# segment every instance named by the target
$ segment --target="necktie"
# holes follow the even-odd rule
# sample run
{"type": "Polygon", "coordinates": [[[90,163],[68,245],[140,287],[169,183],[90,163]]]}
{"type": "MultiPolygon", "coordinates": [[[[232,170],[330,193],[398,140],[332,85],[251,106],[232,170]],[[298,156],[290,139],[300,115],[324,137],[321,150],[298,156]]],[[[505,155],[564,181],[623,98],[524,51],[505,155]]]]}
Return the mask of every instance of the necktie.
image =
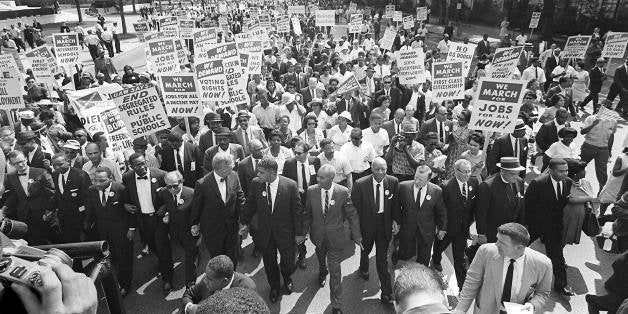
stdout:
{"type": "Polygon", "coordinates": [[[183,166],[180,157],[178,148],[176,151],[175,149],[175,159],[177,170],[181,173],[183,173],[183,166]]]}
{"type": "Polygon", "coordinates": [[[247,150],[248,152],[248,140],[249,142],[248,134],[247,130],[244,130],[244,138],[243,145],[246,151],[247,150]]]}
{"type": "Polygon", "coordinates": [[[256,171],[259,159],[258,161],[258,159],[254,159],[254,163],[253,170],[256,171]]]}
{"type": "Polygon", "coordinates": [[[28,174],[26,173],[17,173],[18,176],[25,176],[28,174]]]}
{"type": "Polygon", "coordinates": [[[515,139],[514,152],[514,157],[519,157],[519,139],[517,138],[515,139]]]}
{"type": "Polygon", "coordinates": [[[301,169],[302,189],[305,191],[307,191],[308,184],[307,182],[305,166],[304,164],[301,164],[301,169]]]}
{"type": "Polygon", "coordinates": [[[325,204],[324,208],[323,217],[325,218],[328,212],[329,208],[329,190],[325,190],[325,204]]]}
{"type": "Polygon", "coordinates": [[[417,189],[419,190],[417,191],[415,200],[418,205],[419,209],[420,208],[422,204],[421,203],[421,189],[417,189]]]}
{"type": "Polygon", "coordinates": [[[380,204],[381,201],[380,196],[380,183],[377,183],[376,186],[376,192],[375,190],[376,196],[375,204],[376,206],[376,213],[378,213],[381,207],[380,204]]]}
{"type": "Polygon", "coordinates": [[[467,201],[468,194],[467,191],[467,184],[465,183],[463,183],[462,190],[462,195],[464,203],[468,202],[467,201]]]}
{"type": "Polygon", "coordinates": [[[106,202],[106,195],[105,191],[101,191],[101,202],[102,206],[105,206],[106,202]]]}
{"type": "Polygon", "coordinates": [[[400,132],[400,123],[396,123],[397,127],[396,130],[396,134],[399,134],[400,132]]]}
{"type": "Polygon", "coordinates": [[[439,134],[441,138],[441,142],[444,143],[445,143],[445,138],[443,122],[440,122],[439,125],[439,134]]]}
{"type": "Polygon", "coordinates": [[[271,193],[270,184],[268,183],[266,184],[267,202],[268,203],[270,210],[271,208],[271,214],[272,212],[273,206],[272,201],[272,197],[271,193]]]}
{"type": "Polygon", "coordinates": [[[137,180],[147,180],[147,176],[139,176],[138,175],[137,180]]]}
{"type": "Polygon", "coordinates": [[[310,93],[311,91],[311,98],[316,98],[316,94],[314,89],[311,89],[310,93]]]}
{"type": "Polygon", "coordinates": [[[562,191],[561,182],[559,182],[561,181],[557,182],[557,188],[556,192],[557,200],[560,200],[560,198],[562,191]]]}
{"type": "Polygon", "coordinates": [[[64,174],[61,174],[61,193],[63,193],[65,191],[66,179],[64,174]]]}
{"type": "Polygon", "coordinates": [[[508,267],[504,283],[501,301],[504,302],[510,302],[511,300],[511,293],[513,276],[515,259],[510,259],[510,263],[508,267]]]}

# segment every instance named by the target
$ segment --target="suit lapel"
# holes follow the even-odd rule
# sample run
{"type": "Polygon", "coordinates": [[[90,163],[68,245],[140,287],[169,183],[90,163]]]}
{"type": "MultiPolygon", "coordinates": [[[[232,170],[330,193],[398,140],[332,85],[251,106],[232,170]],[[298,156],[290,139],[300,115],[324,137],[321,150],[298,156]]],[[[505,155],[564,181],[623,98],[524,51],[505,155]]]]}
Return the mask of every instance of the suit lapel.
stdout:
{"type": "Polygon", "coordinates": [[[322,212],[321,195],[322,191],[320,186],[318,186],[314,191],[313,189],[312,203],[313,201],[312,207],[312,211],[313,211],[312,215],[320,215],[322,218],[322,212]]]}
{"type": "Polygon", "coordinates": [[[216,194],[221,203],[225,204],[224,203],[222,200],[222,197],[218,188],[216,180],[213,172],[212,171],[208,177],[209,181],[208,183],[210,187],[216,194]]]}
{"type": "Polygon", "coordinates": [[[496,252],[494,259],[493,260],[492,270],[496,286],[494,290],[496,303],[499,307],[501,303],[501,295],[503,291],[503,268],[504,258],[496,252]]]}
{"type": "Polygon", "coordinates": [[[531,287],[536,279],[536,275],[534,266],[527,255],[524,260],[524,265],[522,271],[523,276],[522,277],[522,281],[518,293],[517,301],[521,300],[522,301],[524,300],[529,290],[528,286],[531,287]]]}
{"type": "MultiPolygon", "coordinates": [[[[452,187],[456,190],[454,191],[453,191],[458,197],[463,205],[466,205],[466,203],[461,192],[461,188],[459,184],[457,179],[454,177],[450,180],[453,180],[454,181],[452,187]]],[[[467,198],[469,197],[468,188],[467,190],[467,198]]]]}
{"type": "MultiPolygon", "coordinates": [[[[425,196],[421,205],[419,209],[420,210],[422,209],[429,200],[428,199],[428,195],[430,195],[431,190],[429,184],[430,183],[426,184],[426,191],[425,196]]],[[[420,189],[419,191],[419,199],[420,197],[420,189]]]]}
{"type": "Polygon", "coordinates": [[[376,197],[374,193],[373,184],[373,179],[369,180],[368,181],[368,182],[366,190],[369,194],[372,199],[372,209],[374,213],[377,213],[378,209],[376,202],[376,197]]]}

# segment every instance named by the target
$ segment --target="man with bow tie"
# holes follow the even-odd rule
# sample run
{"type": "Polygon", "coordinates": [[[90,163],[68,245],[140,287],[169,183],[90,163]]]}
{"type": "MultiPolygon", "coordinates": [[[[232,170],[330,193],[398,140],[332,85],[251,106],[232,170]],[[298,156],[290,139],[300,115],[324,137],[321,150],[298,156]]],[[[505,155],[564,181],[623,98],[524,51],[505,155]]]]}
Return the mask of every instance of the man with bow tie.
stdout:
{"type": "Polygon", "coordinates": [[[51,206],[53,203],[55,190],[51,175],[45,170],[41,168],[29,167],[27,159],[22,151],[15,150],[9,153],[8,158],[11,165],[15,167],[16,171],[8,174],[5,180],[5,202],[0,211],[2,215],[28,224],[28,231],[23,238],[31,245],[36,245],[47,244],[52,234],[50,226],[43,218],[51,214],[51,206]]]}
{"type": "Polygon", "coordinates": [[[233,171],[233,162],[230,153],[220,152],[212,158],[212,171],[196,182],[193,205],[190,219],[191,225],[190,231],[193,236],[198,236],[202,232],[205,245],[211,256],[226,255],[230,257],[233,263],[237,268],[237,256],[239,244],[239,221],[244,205],[245,199],[237,173],[233,171]]]}
{"type": "Polygon", "coordinates": [[[172,255],[167,225],[163,222],[163,218],[158,211],[162,204],[157,193],[165,186],[164,178],[165,172],[159,169],[147,167],[144,156],[137,153],[130,155],[128,160],[131,170],[124,174],[122,180],[127,192],[124,201],[124,205],[125,209],[137,217],[140,227],[142,238],[148,245],[151,251],[155,252],[159,262],[159,269],[163,282],[163,289],[166,294],[172,289],[172,280],[173,274],[172,259],[172,255]]]}
{"type": "Polygon", "coordinates": [[[432,259],[433,267],[438,271],[442,272],[441,260],[442,254],[450,243],[452,244],[453,263],[458,285],[461,291],[466,275],[466,266],[464,253],[466,246],[466,241],[469,235],[469,228],[472,222],[475,209],[475,203],[477,190],[479,183],[477,177],[472,177],[471,164],[467,159],[459,159],[454,164],[454,177],[443,185],[443,198],[445,206],[447,209],[447,233],[443,239],[435,241],[432,259]]]}

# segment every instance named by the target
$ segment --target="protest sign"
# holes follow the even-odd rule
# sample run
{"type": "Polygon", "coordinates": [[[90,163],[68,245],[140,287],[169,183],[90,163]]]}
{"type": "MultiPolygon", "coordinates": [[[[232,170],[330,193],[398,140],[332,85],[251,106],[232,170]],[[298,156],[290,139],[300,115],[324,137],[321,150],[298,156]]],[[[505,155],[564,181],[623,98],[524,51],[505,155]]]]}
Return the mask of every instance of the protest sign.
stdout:
{"type": "Polygon", "coordinates": [[[217,33],[215,28],[205,28],[196,30],[193,34],[194,50],[194,60],[199,60],[200,56],[206,55],[207,51],[209,50],[212,45],[216,44],[217,40],[217,33]]]}
{"type": "Polygon", "coordinates": [[[301,24],[300,26],[300,21],[297,17],[293,17],[292,19],[291,17],[292,26],[294,31],[296,35],[301,35],[302,33],[301,24]]]}
{"type": "Polygon", "coordinates": [[[197,80],[199,89],[199,96],[202,101],[221,101],[227,97],[226,80],[224,72],[224,68],[222,60],[210,60],[200,63],[195,63],[195,72],[197,76],[197,80]]]}
{"type": "Polygon", "coordinates": [[[148,48],[150,56],[149,61],[151,64],[151,70],[159,74],[180,72],[180,66],[178,53],[173,39],[169,38],[170,39],[156,39],[148,42],[148,48]]]}
{"type": "Polygon", "coordinates": [[[380,48],[391,51],[396,34],[396,32],[392,29],[387,27],[384,33],[384,34],[380,40],[380,48]]]}
{"type": "Polygon", "coordinates": [[[191,73],[185,73],[187,74],[161,75],[160,78],[164,103],[168,116],[178,116],[180,117],[191,116],[200,117],[203,113],[203,109],[198,96],[195,75],[191,73]]]}
{"type": "Polygon", "coordinates": [[[115,103],[109,99],[109,94],[114,92],[121,91],[122,87],[116,83],[103,86],[75,91],[66,91],[66,94],[71,105],[74,109],[88,133],[92,135],[97,132],[106,132],[101,122],[100,113],[104,110],[110,108],[115,108],[115,103]]]}
{"type": "Polygon", "coordinates": [[[524,48],[523,46],[518,46],[515,47],[498,48],[495,52],[490,68],[488,75],[489,78],[501,79],[505,79],[510,78],[518,64],[519,58],[524,48]]]}
{"type": "Polygon", "coordinates": [[[541,14],[541,12],[532,12],[532,14],[529,25],[529,28],[534,29],[536,29],[538,26],[541,14]]]}
{"type": "Polygon", "coordinates": [[[254,38],[261,40],[262,44],[262,48],[265,50],[273,48],[272,47],[272,45],[268,32],[265,28],[261,28],[256,29],[251,32],[254,38]]]}
{"type": "Polygon", "coordinates": [[[527,81],[504,79],[495,79],[485,78],[479,82],[478,88],[474,96],[474,105],[469,125],[470,129],[496,132],[503,133],[510,133],[514,130],[526,87],[527,81]]]}
{"type": "Polygon", "coordinates": [[[46,66],[49,71],[52,75],[56,74],[58,71],[56,64],[56,59],[47,45],[45,45],[28,52],[24,55],[27,59],[36,58],[41,58],[45,60],[48,64],[46,66]]]}
{"type": "Polygon", "coordinates": [[[213,60],[223,59],[231,57],[238,57],[237,49],[237,45],[234,41],[229,43],[220,43],[212,46],[208,49],[207,54],[203,57],[208,59],[213,60]]]}
{"type": "Polygon", "coordinates": [[[409,85],[417,84],[425,82],[425,64],[424,66],[425,55],[421,47],[416,49],[412,49],[397,51],[398,55],[397,62],[399,83],[409,85]]]}
{"type": "Polygon", "coordinates": [[[288,6],[287,12],[291,17],[294,13],[295,14],[305,15],[305,6],[303,5],[298,5],[296,6],[288,6]]]}
{"type": "Polygon", "coordinates": [[[584,36],[580,35],[576,36],[570,36],[567,40],[564,49],[561,53],[561,58],[575,58],[584,59],[587,50],[592,37],[591,35],[584,36]]]}
{"type": "Polygon", "coordinates": [[[22,79],[21,71],[18,66],[13,56],[8,54],[0,54],[0,77],[7,78],[16,78],[21,81],[22,79]]]}
{"type": "Polygon", "coordinates": [[[221,15],[218,20],[220,29],[221,29],[223,33],[225,33],[229,31],[230,27],[227,16],[225,15],[221,15]]]}
{"type": "Polygon", "coordinates": [[[126,150],[132,148],[132,142],[121,118],[120,112],[116,106],[109,106],[100,112],[100,120],[108,141],[109,146],[115,153],[122,153],[126,150]]]}
{"type": "Polygon", "coordinates": [[[151,31],[147,22],[139,22],[137,23],[133,23],[133,27],[135,32],[139,34],[140,33],[145,33],[151,31]]]}
{"type": "Polygon", "coordinates": [[[193,35],[195,28],[195,20],[191,19],[179,19],[179,26],[180,38],[185,39],[193,39],[193,35]]]}
{"type": "Polygon", "coordinates": [[[260,28],[269,29],[271,26],[271,19],[269,15],[265,14],[263,15],[259,15],[259,24],[260,28]]]}
{"type": "Polygon", "coordinates": [[[401,11],[395,11],[393,17],[393,21],[396,22],[402,22],[403,20],[403,12],[401,11]]]}
{"type": "Polygon", "coordinates": [[[20,76],[12,76],[9,71],[5,73],[6,69],[2,69],[2,76],[0,76],[0,109],[6,110],[13,109],[24,108],[25,106],[24,100],[22,96],[23,86],[20,80],[20,76]]]}
{"type": "Polygon", "coordinates": [[[354,91],[360,89],[360,85],[357,79],[354,75],[351,75],[337,86],[337,89],[329,96],[336,95],[342,95],[353,92],[354,91]]]}
{"type": "Polygon", "coordinates": [[[409,16],[403,17],[403,28],[407,30],[412,29],[410,28],[414,27],[414,17],[410,15],[409,16]]]}
{"type": "Polygon", "coordinates": [[[418,7],[416,10],[416,16],[418,21],[426,21],[427,19],[427,7],[418,7]]]}
{"type": "Polygon", "coordinates": [[[601,120],[605,120],[618,121],[622,120],[621,116],[620,115],[617,111],[610,109],[606,108],[605,106],[601,106],[598,113],[597,112],[596,118],[601,120]]]}
{"type": "Polygon", "coordinates": [[[463,99],[465,90],[465,75],[463,61],[446,61],[444,62],[434,62],[432,65],[432,84],[433,100],[440,102],[446,100],[463,99]]]}
{"type": "Polygon", "coordinates": [[[363,21],[363,17],[362,14],[351,14],[349,26],[349,33],[360,33],[362,28],[363,21]]]}
{"type": "Polygon", "coordinates": [[[155,87],[147,84],[135,86],[110,94],[111,99],[114,101],[120,113],[121,120],[123,121],[129,133],[130,137],[134,139],[142,136],[149,135],[157,131],[170,128],[167,116],[155,87]]]}
{"type": "Polygon", "coordinates": [[[53,34],[53,43],[57,60],[59,66],[66,68],[66,73],[72,73],[69,71],[78,61],[79,56],[81,49],[79,43],[78,34],[74,33],[62,33],[60,34],[53,34]]]}
{"type": "Polygon", "coordinates": [[[219,105],[220,108],[239,104],[248,103],[249,99],[247,91],[247,85],[248,77],[244,74],[248,69],[243,68],[240,63],[241,61],[239,55],[235,57],[224,58],[223,60],[226,82],[228,98],[223,100],[219,105]]]}
{"type": "Polygon", "coordinates": [[[475,54],[476,45],[472,44],[466,44],[449,41],[449,49],[446,61],[463,61],[463,71],[465,76],[467,76],[470,70],[473,58],[475,54]]]}
{"type": "Polygon", "coordinates": [[[357,12],[357,4],[354,2],[350,2],[348,10],[349,13],[352,14],[356,12],[357,12]]]}
{"type": "Polygon", "coordinates": [[[201,28],[206,28],[215,27],[217,26],[215,22],[215,20],[211,19],[202,20],[200,24],[201,28]]]}
{"type": "Polygon", "coordinates": [[[165,38],[164,34],[161,32],[149,32],[144,34],[144,41],[151,41],[157,39],[161,39],[165,38]]]}
{"type": "Polygon", "coordinates": [[[394,17],[395,11],[395,6],[394,4],[390,4],[385,6],[385,17],[388,18],[392,19],[394,17]]]}
{"type": "Polygon", "coordinates": [[[315,13],[316,22],[316,26],[334,26],[335,24],[335,10],[317,10],[315,13]]]}
{"type": "Polygon", "coordinates": [[[24,56],[26,57],[24,61],[26,68],[30,68],[37,82],[38,83],[43,83],[48,91],[49,95],[53,95],[53,88],[57,86],[57,82],[54,78],[55,74],[59,73],[59,69],[57,66],[56,59],[48,46],[43,46],[27,52],[24,56]]]}
{"type": "Polygon", "coordinates": [[[175,16],[167,16],[169,17],[164,17],[159,19],[160,26],[159,30],[163,33],[165,37],[174,38],[178,38],[179,36],[179,27],[178,18],[175,16]]]}
{"type": "Polygon", "coordinates": [[[175,46],[177,53],[178,60],[181,67],[182,67],[190,63],[189,60],[188,55],[189,51],[183,42],[183,39],[176,39],[175,41],[174,39],[175,46]]]}
{"type": "Polygon", "coordinates": [[[606,36],[606,41],[605,39],[604,45],[601,56],[607,58],[623,58],[625,54],[628,41],[628,33],[624,32],[625,33],[608,32],[606,36]]]}
{"type": "Polygon", "coordinates": [[[277,32],[280,33],[289,33],[290,31],[290,19],[287,17],[289,16],[282,16],[278,18],[276,22],[277,28],[277,32]]]}
{"type": "Polygon", "coordinates": [[[335,35],[334,36],[334,41],[338,42],[343,36],[346,37],[348,33],[348,25],[334,25],[331,30],[331,34],[335,35]]]}

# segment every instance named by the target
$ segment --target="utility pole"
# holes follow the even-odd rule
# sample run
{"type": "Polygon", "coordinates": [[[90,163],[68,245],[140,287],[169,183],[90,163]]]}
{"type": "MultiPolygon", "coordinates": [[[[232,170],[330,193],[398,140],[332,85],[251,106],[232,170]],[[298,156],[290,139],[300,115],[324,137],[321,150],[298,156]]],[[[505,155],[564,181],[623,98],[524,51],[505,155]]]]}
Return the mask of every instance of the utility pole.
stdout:
{"type": "Polygon", "coordinates": [[[118,0],[120,12],[121,22],[122,26],[123,34],[127,34],[127,29],[124,12],[124,5],[123,0],[118,0]]]}

